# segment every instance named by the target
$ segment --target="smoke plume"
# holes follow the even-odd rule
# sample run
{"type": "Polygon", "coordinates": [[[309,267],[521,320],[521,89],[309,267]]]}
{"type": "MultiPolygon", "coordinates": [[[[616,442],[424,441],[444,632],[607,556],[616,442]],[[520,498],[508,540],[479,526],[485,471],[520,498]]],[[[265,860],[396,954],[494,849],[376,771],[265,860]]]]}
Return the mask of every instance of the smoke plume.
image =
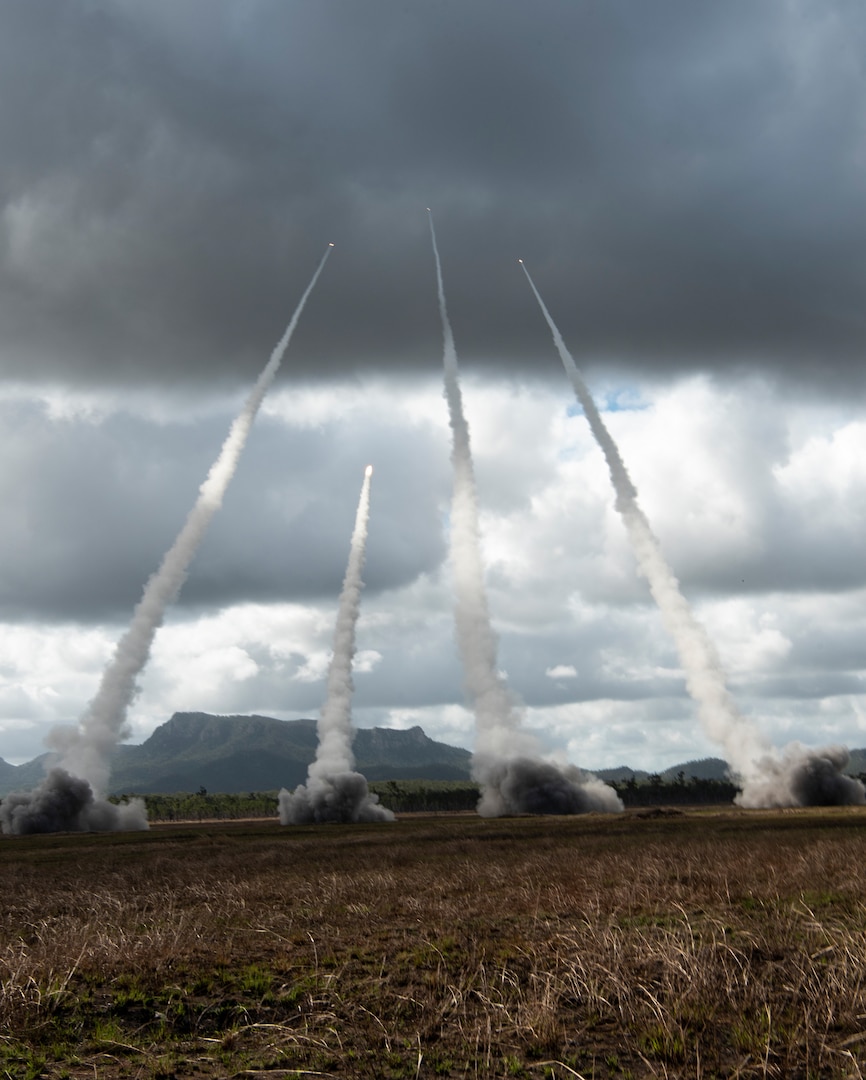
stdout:
{"type": "Polygon", "coordinates": [[[593,810],[615,812],[622,811],[622,803],[615,791],[599,779],[573,766],[560,767],[534,758],[517,757],[506,759],[501,758],[492,760],[486,766],[487,781],[479,808],[481,815],[490,817],[516,813],[537,814],[577,814],[593,810]]]}
{"type": "MultiPolygon", "coordinates": [[[[50,831],[81,828],[80,822],[111,822],[112,814],[103,798],[109,781],[111,757],[119,741],[126,735],[127,712],[137,690],[136,680],[148,660],[154,636],[162,623],[167,606],[175,600],[187,576],[189,565],[215,513],[220,507],[243,450],[254,419],[273,380],[308,299],[334,246],[329,245],[299,302],[287,328],[257,380],[200,489],[199,495],[183,527],[157,570],[148,581],[130,623],[103,674],[99,688],[76,727],[58,727],[52,732],[48,742],[61,753],[60,770],[51,773],[39,788],[6,798],[3,807],[12,799],[19,832],[50,831]],[[68,779],[87,784],[91,801],[75,784],[76,797],[71,797],[68,779]],[[42,811],[45,806],[70,808],[69,817],[42,811]],[[31,807],[34,820],[28,825],[23,825],[31,807]]],[[[8,832],[5,812],[2,818],[3,830],[8,832]]],[[[136,827],[146,827],[146,819],[136,827]]],[[[100,827],[115,828],[111,823],[100,827]]]]}
{"type": "Polygon", "coordinates": [[[351,716],[351,705],[353,689],[352,664],[356,649],[356,629],[359,613],[370,506],[370,490],[372,467],[368,466],[365,472],[351,541],[349,558],[339,602],[332,657],[328,673],[326,699],[318,723],[318,744],[315,759],[309,767],[306,785],[298,785],[293,794],[283,788],[279,794],[280,824],[351,823],[395,820],[393,812],[379,804],[377,796],[369,791],[365,777],[354,770],[353,740],[354,732],[351,716]]]}
{"type": "Polygon", "coordinates": [[[779,755],[740,712],[728,690],[721,664],[707,633],[695,617],[662,553],[661,547],[637,501],[637,491],[627,471],[616,444],[605,425],[582,376],[523,261],[519,261],[554,339],[554,343],[592,432],[605,457],[616,497],[615,506],[623,521],[641,573],[646,578],[665,625],[674,640],[684,670],[688,691],[697,705],[699,717],[707,736],[722,747],[726,761],[743,790],[737,801],[750,806],[784,806],[811,805],[814,797],[823,805],[831,788],[837,792],[836,802],[863,802],[863,786],[840,774],[848,755],[841,759],[838,748],[810,751],[794,744],[779,755]],[[852,785],[859,786],[859,798],[851,799],[852,785]]]}
{"type": "Polygon", "coordinates": [[[476,488],[468,425],[463,409],[456,350],[447,310],[442,272],[432,215],[428,210],[443,336],[444,392],[448,407],[452,439],[453,490],[450,525],[450,541],[455,592],[455,625],[467,692],[476,714],[476,738],[471,771],[483,790],[477,811],[484,817],[521,813],[574,813],[586,810],[622,810],[622,804],[612,789],[570,767],[564,771],[542,760],[537,739],[523,728],[521,714],[497,666],[497,641],[491,622],[483,574],[476,488]]]}
{"type": "Polygon", "coordinates": [[[804,747],[798,743],[791,743],[783,749],[758,761],[756,774],[746,779],[734,802],[746,808],[770,808],[774,807],[860,805],[866,804],[866,791],[861,781],[842,773],[850,758],[847,748],[840,746],[827,747],[817,750],[804,747]]]}
{"type": "Polygon", "coordinates": [[[135,831],[149,828],[144,801],[138,797],[117,805],[103,799],[96,798],[88,781],[71,775],[61,767],[51,769],[43,783],[31,792],[9,794],[0,805],[0,825],[3,833],[17,835],[66,831],[135,831]]]}

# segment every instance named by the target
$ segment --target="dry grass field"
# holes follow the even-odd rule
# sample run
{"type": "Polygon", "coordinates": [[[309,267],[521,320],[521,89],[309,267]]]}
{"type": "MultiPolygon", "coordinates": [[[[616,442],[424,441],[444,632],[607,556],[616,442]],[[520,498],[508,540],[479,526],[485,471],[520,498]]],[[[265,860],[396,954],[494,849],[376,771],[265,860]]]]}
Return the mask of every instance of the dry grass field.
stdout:
{"type": "Polygon", "coordinates": [[[752,813],[729,810],[674,815],[483,820],[473,816],[414,817],[383,826],[283,828],[271,822],[160,826],[141,834],[0,839],[0,1078],[281,1078],[300,1076],[397,1078],[860,1077],[866,1058],[866,813],[856,810],[752,813]]]}

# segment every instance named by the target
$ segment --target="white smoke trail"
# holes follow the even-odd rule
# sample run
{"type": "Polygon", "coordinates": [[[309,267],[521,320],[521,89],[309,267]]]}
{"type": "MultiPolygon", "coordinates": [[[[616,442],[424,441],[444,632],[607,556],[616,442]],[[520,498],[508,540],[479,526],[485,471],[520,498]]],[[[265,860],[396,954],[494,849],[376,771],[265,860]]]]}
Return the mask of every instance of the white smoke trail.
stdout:
{"type": "MultiPolygon", "coordinates": [[[[127,712],[137,690],[136,680],[147,662],[154,637],[163,620],[166,607],[174,601],[187,576],[190,563],[214,515],[219,508],[236,468],[253,422],[278,369],[308,299],[333,248],[333,244],[329,244],[286,329],[233,424],[217,458],[200,488],[198,497],[173,545],[165,555],[159,568],[147,582],[128,629],[121,639],[103,674],[99,688],[76,727],[58,727],[51,733],[50,744],[62,753],[60,775],[83,779],[97,796],[104,795],[109,780],[111,755],[125,732],[127,712]]],[[[24,810],[19,797],[18,818],[24,820],[24,810]]]]}
{"type": "Polygon", "coordinates": [[[356,649],[356,628],[359,614],[370,507],[371,466],[366,467],[351,541],[349,558],[340,597],[334,639],[333,653],[327,678],[326,698],[317,727],[319,739],[315,759],[309,767],[306,785],[299,785],[293,794],[284,789],[279,794],[279,815],[282,824],[307,824],[317,822],[362,822],[394,820],[394,813],[378,804],[378,796],[369,792],[366,779],[354,769],[353,741],[354,731],[351,715],[351,704],[353,691],[352,664],[356,649]]]}
{"type": "Polygon", "coordinates": [[[433,220],[431,213],[429,217],[437,279],[438,299],[444,339],[444,390],[452,433],[452,462],[454,474],[450,529],[450,539],[455,587],[455,616],[457,637],[468,692],[477,713],[476,752],[478,756],[497,755],[511,745],[517,753],[534,753],[538,748],[531,734],[521,730],[521,719],[507,687],[497,668],[497,642],[491,623],[483,573],[476,487],[468,427],[463,408],[455,344],[446,305],[443,279],[433,220]]]}
{"type": "MultiPolygon", "coordinates": [[[[800,799],[810,786],[791,778],[792,770],[799,769],[809,776],[820,772],[823,788],[828,788],[827,769],[820,769],[804,756],[811,752],[796,753],[793,746],[784,766],[773,756],[771,747],[751,722],[742,715],[727,688],[721,664],[704,627],[697,621],[662,553],[661,547],[637,501],[637,493],[616,445],[602,419],[583,378],[522,259],[520,263],[552,335],[557,350],[591,430],[606,459],[616,497],[615,507],[621,516],[638,563],[659,608],[664,624],[673,637],[684,671],[687,687],[698,708],[698,714],[707,736],[722,747],[727,762],[745,787],[739,799],[745,805],[805,805],[800,799]],[[789,800],[772,802],[766,790],[767,775],[772,765],[789,779],[775,783],[776,798],[789,800]]],[[[851,784],[860,783],[838,774],[841,802],[862,802],[864,798],[852,798],[851,784]]],[[[838,748],[820,752],[823,759],[831,764],[838,760],[838,748]]]]}
{"type": "Polygon", "coordinates": [[[444,284],[432,213],[427,209],[437,278],[438,301],[443,333],[444,390],[452,434],[453,491],[450,526],[450,541],[455,589],[455,625],[466,686],[476,716],[476,741],[473,756],[473,775],[483,788],[478,812],[487,817],[519,812],[576,812],[586,809],[621,810],[621,804],[612,789],[604,785],[600,796],[593,785],[581,786],[585,776],[574,768],[568,776],[540,759],[540,747],[533,735],[522,728],[522,717],[497,666],[497,640],[492,627],[483,574],[476,488],[468,425],[463,409],[456,350],[445,299],[444,284]],[[543,791],[550,791],[552,798],[545,799],[543,791]]]}

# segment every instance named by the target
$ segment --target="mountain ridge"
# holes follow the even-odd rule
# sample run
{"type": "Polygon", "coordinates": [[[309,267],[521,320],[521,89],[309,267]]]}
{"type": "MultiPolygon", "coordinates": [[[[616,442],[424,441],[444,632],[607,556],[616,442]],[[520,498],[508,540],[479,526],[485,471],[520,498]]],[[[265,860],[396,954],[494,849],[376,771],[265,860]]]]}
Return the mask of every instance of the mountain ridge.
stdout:
{"type": "MultiPolygon", "coordinates": [[[[110,787],[112,792],[153,794],[200,790],[231,793],[291,788],[304,781],[317,746],[316,720],[308,719],[288,721],[260,715],[220,715],[198,712],[177,712],[164,722],[140,745],[121,744],[114,759],[110,787]]],[[[430,739],[419,725],[408,729],[358,728],[354,744],[356,767],[370,780],[469,780],[471,752],[430,739]]],[[[670,783],[682,773],[685,779],[725,779],[727,764],[720,758],[693,759],[655,773],[624,765],[592,771],[603,781],[647,780],[653,774],[670,783]]],[[[0,758],[0,798],[12,791],[31,789],[41,781],[52,755],[46,753],[17,767],[0,758]]],[[[849,773],[866,772],[866,749],[850,750],[849,773]]]]}
{"type": "MultiPolygon", "coordinates": [[[[317,746],[316,720],[306,719],[287,721],[259,715],[220,715],[192,712],[175,714],[139,745],[119,745],[111,769],[110,790],[115,793],[167,793],[199,790],[232,793],[293,787],[304,781],[317,746]]],[[[419,726],[405,730],[378,728],[357,730],[354,742],[355,766],[370,780],[408,779],[461,780],[470,778],[470,751],[430,739],[419,726]]],[[[44,763],[51,755],[45,755],[16,767],[0,759],[0,796],[37,786],[45,772],[44,763]]]]}

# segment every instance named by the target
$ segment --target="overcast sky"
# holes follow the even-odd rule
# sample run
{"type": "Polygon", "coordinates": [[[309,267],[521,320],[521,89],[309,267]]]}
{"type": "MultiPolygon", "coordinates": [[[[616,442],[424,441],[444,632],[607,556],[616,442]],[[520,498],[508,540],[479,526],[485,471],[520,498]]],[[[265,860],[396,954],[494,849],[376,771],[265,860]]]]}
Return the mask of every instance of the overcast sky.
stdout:
{"type": "Polygon", "coordinates": [[[630,552],[604,468],[516,258],[523,257],[598,399],[674,571],[717,645],[739,704],[774,742],[866,744],[866,11],[846,0],[655,0],[535,0],[364,0],[11,0],[0,12],[0,757],[19,763],[40,753],[47,728],[80,716],[150,574],[175,536],[228,429],[329,242],[336,244],[177,607],[160,633],[132,715],[135,742],[179,709],[310,717],[321,706],[330,640],[364,465],[375,465],[355,710],[360,725],[421,726],[433,737],[472,746],[454,638],[447,533],[451,480],[434,271],[425,206],[433,206],[477,467],[491,610],[500,639],[500,664],[546,746],[579,765],[657,768],[717,752],[700,731],[673,649],[630,552]]]}

